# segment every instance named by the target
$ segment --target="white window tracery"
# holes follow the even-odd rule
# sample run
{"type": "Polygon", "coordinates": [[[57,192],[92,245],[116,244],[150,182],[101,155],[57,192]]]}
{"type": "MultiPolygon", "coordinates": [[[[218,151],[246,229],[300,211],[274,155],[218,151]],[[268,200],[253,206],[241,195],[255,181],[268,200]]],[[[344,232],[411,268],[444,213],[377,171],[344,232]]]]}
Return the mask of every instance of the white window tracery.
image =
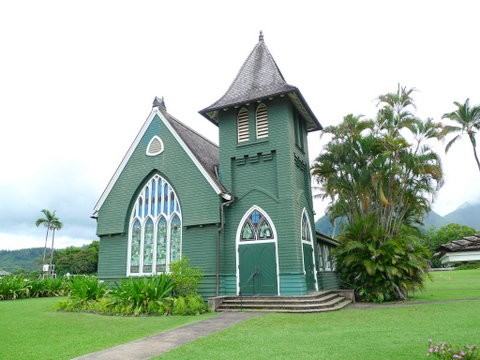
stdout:
{"type": "Polygon", "coordinates": [[[170,263],[180,260],[182,243],[182,214],[178,199],[171,185],[157,173],[147,183],[141,191],[136,200],[132,210],[129,226],[128,254],[127,265],[127,275],[150,275],[158,273],[168,272],[170,263]]]}

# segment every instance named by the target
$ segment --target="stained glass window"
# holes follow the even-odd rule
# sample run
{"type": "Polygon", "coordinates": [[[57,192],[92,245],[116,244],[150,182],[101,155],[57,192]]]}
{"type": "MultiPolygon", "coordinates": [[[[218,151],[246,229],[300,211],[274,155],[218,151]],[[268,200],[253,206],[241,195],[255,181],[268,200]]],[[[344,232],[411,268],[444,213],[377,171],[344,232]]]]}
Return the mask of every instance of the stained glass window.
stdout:
{"type": "Polygon", "coordinates": [[[141,228],[140,222],[137,218],[133,224],[132,228],[131,243],[131,249],[130,272],[132,273],[139,273],[140,255],[141,228]]]}
{"type": "Polygon", "coordinates": [[[249,215],[246,220],[241,229],[240,238],[241,242],[242,241],[269,240],[274,238],[273,231],[270,224],[264,215],[259,211],[255,209],[249,215]]]}
{"type": "Polygon", "coordinates": [[[181,240],[181,224],[180,219],[176,214],[172,219],[171,223],[171,227],[170,258],[170,262],[174,262],[180,260],[181,240]]]}
{"type": "Polygon", "coordinates": [[[166,272],[166,265],[167,243],[167,223],[166,219],[162,216],[158,221],[157,230],[157,245],[156,268],[156,272],[166,272]]]}
{"type": "Polygon", "coordinates": [[[169,266],[171,262],[180,260],[181,256],[182,232],[182,214],[178,199],[174,190],[168,182],[158,175],[154,175],[146,184],[138,196],[131,213],[129,244],[130,251],[128,274],[141,275],[160,273],[169,271],[169,266]]]}

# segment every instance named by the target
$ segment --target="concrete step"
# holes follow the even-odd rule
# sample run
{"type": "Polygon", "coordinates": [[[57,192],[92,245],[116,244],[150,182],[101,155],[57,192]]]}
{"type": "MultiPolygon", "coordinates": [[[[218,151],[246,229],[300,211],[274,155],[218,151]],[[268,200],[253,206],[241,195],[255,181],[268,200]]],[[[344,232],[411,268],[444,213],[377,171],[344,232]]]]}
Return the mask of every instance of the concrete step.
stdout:
{"type": "Polygon", "coordinates": [[[232,304],[241,303],[258,304],[289,304],[316,303],[327,302],[339,296],[338,294],[332,293],[327,293],[327,294],[305,297],[246,297],[248,296],[240,297],[228,297],[223,300],[222,304],[232,304]]]}
{"type": "Polygon", "coordinates": [[[348,299],[344,299],[332,306],[327,307],[301,308],[303,307],[289,308],[247,308],[243,307],[243,308],[237,307],[239,308],[224,309],[220,308],[216,311],[238,312],[242,311],[247,312],[266,312],[289,313],[315,313],[331,311],[336,311],[341,309],[347,306],[353,302],[348,299]]]}
{"type": "Polygon", "coordinates": [[[330,291],[313,294],[305,296],[290,296],[286,297],[282,296],[231,297],[227,297],[223,299],[216,311],[249,311],[282,312],[296,312],[300,313],[313,312],[318,312],[338,310],[350,304],[351,300],[345,298],[345,297],[330,291]]]}

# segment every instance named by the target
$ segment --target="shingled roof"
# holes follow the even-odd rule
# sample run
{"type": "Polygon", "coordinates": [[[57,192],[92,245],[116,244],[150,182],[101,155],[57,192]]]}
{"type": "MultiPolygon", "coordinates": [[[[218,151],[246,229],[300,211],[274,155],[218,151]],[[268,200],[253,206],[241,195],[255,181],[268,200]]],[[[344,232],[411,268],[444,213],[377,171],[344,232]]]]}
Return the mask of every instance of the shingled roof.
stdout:
{"type": "Polygon", "coordinates": [[[287,94],[294,105],[307,121],[307,127],[308,131],[320,130],[322,128],[312,111],[306,102],[298,88],[287,83],[271,54],[265,44],[262,33],[260,33],[259,41],[245,61],[237,75],[225,94],[218,100],[208,107],[200,111],[201,114],[213,123],[218,125],[218,110],[225,109],[252,101],[264,99],[284,94],[287,94]]]}
{"type": "Polygon", "coordinates": [[[454,252],[467,251],[476,250],[480,250],[480,234],[475,234],[477,235],[468,236],[461,238],[463,239],[453,241],[449,243],[443,244],[439,247],[439,253],[454,252]]]}
{"type": "Polygon", "coordinates": [[[172,126],[202,166],[222,191],[226,191],[226,190],[219,180],[216,172],[219,162],[219,150],[218,146],[178,120],[168,113],[163,107],[159,106],[159,109],[166,119],[172,126]]]}

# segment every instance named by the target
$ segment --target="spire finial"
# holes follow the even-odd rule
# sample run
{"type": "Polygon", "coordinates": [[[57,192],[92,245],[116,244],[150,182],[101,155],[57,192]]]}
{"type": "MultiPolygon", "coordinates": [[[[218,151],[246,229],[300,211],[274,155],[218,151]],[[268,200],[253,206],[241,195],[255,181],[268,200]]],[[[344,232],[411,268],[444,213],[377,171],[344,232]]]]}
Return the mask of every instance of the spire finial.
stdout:
{"type": "Polygon", "coordinates": [[[263,33],[261,29],[259,35],[259,41],[263,41],[264,39],[263,33]]]}
{"type": "Polygon", "coordinates": [[[156,96],[153,102],[152,107],[160,107],[165,110],[166,110],[165,101],[163,95],[161,98],[157,97],[156,96]]]}

